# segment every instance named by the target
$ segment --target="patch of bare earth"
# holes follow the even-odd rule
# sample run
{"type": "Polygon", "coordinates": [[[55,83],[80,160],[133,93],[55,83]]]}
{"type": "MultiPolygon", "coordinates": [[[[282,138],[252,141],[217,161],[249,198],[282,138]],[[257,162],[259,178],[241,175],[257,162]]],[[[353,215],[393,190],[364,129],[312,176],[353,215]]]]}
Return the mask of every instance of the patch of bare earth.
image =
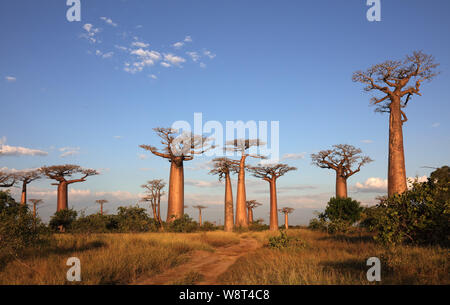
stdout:
{"type": "Polygon", "coordinates": [[[255,239],[242,237],[239,244],[216,248],[215,252],[199,251],[194,251],[191,256],[188,262],[149,278],[143,278],[132,284],[137,285],[157,285],[186,284],[213,285],[217,284],[217,278],[223,273],[240,257],[255,250],[261,246],[255,239]],[[194,274],[199,281],[188,283],[189,279],[194,274]]]}

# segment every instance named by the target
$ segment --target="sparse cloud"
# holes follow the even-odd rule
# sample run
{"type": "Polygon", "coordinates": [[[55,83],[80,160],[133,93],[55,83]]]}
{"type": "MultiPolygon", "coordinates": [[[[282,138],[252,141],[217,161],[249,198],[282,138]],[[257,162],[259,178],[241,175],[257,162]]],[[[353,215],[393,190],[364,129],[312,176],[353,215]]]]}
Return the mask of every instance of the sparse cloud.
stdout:
{"type": "Polygon", "coordinates": [[[173,47],[179,49],[177,48],[181,48],[184,44],[184,42],[177,42],[172,45],[173,47]]]}
{"type": "Polygon", "coordinates": [[[432,128],[436,128],[440,126],[440,123],[438,122],[436,122],[432,124],[432,128]]]}
{"type": "Polygon", "coordinates": [[[123,136],[114,136],[115,139],[123,139],[123,136]]]}
{"type": "Polygon", "coordinates": [[[214,54],[210,51],[209,50],[205,50],[203,53],[203,54],[211,59],[215,58],[216,56],[216,54],[214,54]]]}
{"type": "Polygon", "coordinates": [[[156,80],[158,77],[154,74],[150,74],[149,77],[156,80]]]}
{"type": "Polygon", "coordinates": [[[162,66],[167,68],[171,66],[169,63],[165,62],[161,62],[161,64],[162,66]]]}
{"type": "Polygon", "coordinates": [[[105,17],[101,17],[99,18],[105,22],[105,23],[114,27],[117,27],[117,23],[114,23],[112,20],[112,19],[105,17]]]}
{"type": "Polygon", "coordinates": [[[198,65],[202,68],[206,68],[206,64],[202,62],[198,65]]]}
{"type": "Polygon", "coordinates": [[[287,159],[295,160],[304,159],[306,153],[287,153],[282,156],[282,160],[289,160],[287,159]]]}
{"type": "Polygon", "coordinates": [[[186,60],[183,58],[179,56],[177,56],[171,53],[167,53],[169,54],[164,54],[164,58],[165,62],[169,62],[174,65],[180,65],[180,64],[185,62],[186,60]]]}
{"type": "Polygon", "coordinates": [[[362,183],[358,182],[355,184],[354,189],[356,192],[369,193],[383,193],[383,194],[387,192],[387,187],[388,183],[387,179],[384,179],[376,177],[371,177],[366,180],[366,181],[362,183]]]}
{"type": "Polygon", "coordinates": [[[138,158],[142,160],[144,160],[148,158],[148,155],[146,154],[137,154],[138,158]]]}
{"type": "Polygon", "coordinates": [[[96,37],[97,33],[101,32],[99,28],[95,28],[92,24],[88,23],[83,25],[83,29],[84,29],[86,33],[84,33],[80,36],[86,39],[92,43],[96,43],[99,42],[97,38],[96,37]]]}
{"type": "Polygon", "coordinates": [[[222,187],[222,185],[218,180],[210,181],[202,180],[188,179],[185,181],[185,185],[197,187],[209,188],[214,187],[222,187]]]}
{"type": "Polygon", "coordinates": [[[16,77],[12,76],[6,76],[5,79],[7,82],[15,82],[17,80],[16,77]]]}
{"type": "Polygon", "coordinates": [[[102,51],[98,50],[97,49],[95,53],[98,57],[99,56],[105,59],[110,58],[113,56],[114,52],[110,52],[104,53],[102,51]]]}
{"type": "Polygon", "coordinates": [[[373,140],[367,139],[365,139],[360,142],[367,144],[373,143],[373,140]]]}
{"type": "Polygon", "coordinates": [[[196,62],[200,59],[201,56],[197,53],[199,52],[192,51],[190,52],[186,52],[187,55],[190,56],[193,61],[196,62]]]}
{"type": "Polygon", "coordinates": [[[80,148],[78,147],[61,147],[63,148],[59,148],[60,153],[61,152],[60,156],[61,158],[65,158],[71,156],[78,155],[80,152],[80,148]]]}
{"type": "Polygon", "coordinates": [[[18,156],[22,155],[35,156],[47,156],[48,154],[47,152],[40,150],[27,148],[19,146],[14,146],[6,145],[6,137],[2,137],[0,140],[0,156],[18,156]]]}
{"type": "Polygon", "coordinates": [[[184,42],[192,42],[192,40],[191,36],[186,36],[184,40],[184,42]]]}
{"type": "Polygon", "coordinates": [[[149,44],[147,43],[142,42],[138,41],[136,41],[132,43],[133,48],[134,47],[141,48],[148,48],[149,46],[149,44]]]}

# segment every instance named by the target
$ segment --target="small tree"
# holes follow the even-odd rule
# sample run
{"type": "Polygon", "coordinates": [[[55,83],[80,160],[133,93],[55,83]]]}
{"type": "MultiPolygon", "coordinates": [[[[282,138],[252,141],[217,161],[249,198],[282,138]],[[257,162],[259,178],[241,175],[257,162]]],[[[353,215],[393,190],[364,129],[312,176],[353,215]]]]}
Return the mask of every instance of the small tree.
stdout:
{"type": "Polygon", "coordinates": [[[59,182],[51,185],[58,185],[57,200],[57,211],[68,209],[68,186],[71,184],[81,182],[85,182],[87,177],[96,175],[100,174],[96,170],[90,169],[85,169],[77,165],[60,165],[47,167],[46,165],[39,170],[50,179],[58,181],[59,182]],[[78,179],[67,180],[68,177],[71,177],[77,174],[83,175],[78,179]]]}
{"type": "Polygon", "coordinates": [[[32,170],[28,171],[23,171],[16,174],[17,180],[21,182],[22,182],[22,187],[21,202],[22,206],[27,204],[27,185],[36,180],[41,178],[42,174],[40,170],[32,170]]]}
{"type": "Polygon", "coordinates": [[[261,206],[262,204],[255,200],[249,200],[251,201],[246,201],[246,205],[248,210],[248,220],[249,224],[252,224],[254,221],[253,213],[253,209],[259,207],[257,206],[261,206]]]}
{"type": "Polygon", "coordinates": [[[292,167],[286,164],[276,164],[274,165],[250,167],[249,170],[252,172],[253,176],[264,180],[269,182],[270,190],[270,230],[278,230],[278,219],[277,198],[277,194],[276,183],[278,178],[284,175],[290,171],[298,170],[296,167],[292,167]]]}
{"type": "Polygon", "coordinates": [[[180,134],[178,130],[170,128],[154,128],[154,130],[162,140],[161,143],[163,146],[162,152],[155,147],[147,145],[140,145],[140,147],[159,157],[168,159],[171,164],[169,184],[167,221],[170,222],[184,215],[184,161],[188,161],[193,160],[195,155],[200,155],[214,147],[210,142],[209,138],[187,132],[180,134]]]}
{"type": "Polygon", "coordinates": [[[288,215],[294,211],[294,208],[286,207],[283,208],[279,210],[279,211],[284,214],[285,218],[285,229],[288,230],[289,226],[288,215]]]}
{"type": "Polygon", "coordinates": [[[98,199],[100,200],[96,200],[96,203],[100,205],[100,214],[103,215],[103,208],[104,204],[108,203],[109,201],[105,199],[98,199]]]}
{"type": "Polygon", "coordinates": [[[371,101],[373,105],[377,105],[376,111],[389,113],[389,151],[388,174],[388,197],[398,193],[404,193],[407,189],[403,137],[403,124],[408,120],[403,110],[414,95],[421,96],[420,87],[423,82],[432,80],[437,74],[436,69],[438,65],[434,60],[434,56],[425,54],[419,51],[405,57],[404,61],[397,61],[389,60],[371,67],[365,71],[358,71],[353,74],[353,81],[362,83],[367,86],[363,89],[368,92],[374,91],[383,94],[379,97],[373,97],[371,101]]]}
{"type": "Polygon", "coordinates": [[[0,171],[0,187],[2,188],[6,188],[14,186],[14,185],[17,181],[17,177],[13,174],[0,171]]]}
{"type": "Polygon", "coordinates": [[[358,172],[359,172],[362,166],[373,161],[372,159],[367,156],[361,156],[362,150],[351,145],[341,144],[338,145],[333,145],[333,149],[325,150],[319,152],[311,155],[312,161],[313,164],[321,168],[332,169],[336,172],[336,197],[343,198],[347,198],[347,179],[358,172]]]}
{"type": "Polygon", "coordinates": [[[145,198],[145,201],[150,202],[153,213],[154,219],[160,224],[162,224],[162,221],[160,211],[160,207],[161,197],[165,195],[165,192],[162,190],[165,188],[166,184],[162,179],[154,179],[141,186],[142,188],[146,189],[146,191],[147,195],[143,198],[145,198]]]}
{"type": "Polygon", "coordinates": [[[361,207],[359,202],[348,197],[346,198],[337,198],[333,197],[329,201],[325,210],[321,217],[329,220],[332,222],[336,223],[340,222],[344,223],[348,226],[352,225],[360,219],[363,208],[361,207]]]}
{"type": "Polygon", "coordinates": [[[36,219],[37,213],[37,206],[43,202],[43,200],[41,199],[32,199],[28,200],[33,204],[33,215],[34,219],[36,219]]]}
{"type": "Polygon", "coordinates": [[[258,139],[236,139],[227,142],[225,149],[227,151],[231,151],[240,153],[241,157],[239,162],[238,183],[237,191],[236,210],[236,218],[235,225],[243,227],[248,227],[248,219],[246,205],[246,198],[245,177],[246,161],[247,157],[259,158],[264,159],[265,157],[254,154],[250,154],[248,150],[253,147],[257,147],[266,144],[258,139]]]}
{"type": "Polygon", "coordinates": [[[61,233],[64,232],[70,228],[72,224],[76,219],[78,215],[78,214],[75,210],[71,209],[64,209],[57,211],[51,218],[49,224],[51,228],[55,230],[58,229],[61,233]]]}
{"type": "Polygon", "coordinates": [[[200,205],[196,205],[192,207],[198,209],[199,213],[199,225],[201,228],[202,224],[202,210],[207,208],[206,206],[200,205]]]}
{"type": "Polygon", "coordinates": [[[239,161],[233,160],[226,158],[217,158],[213,160],[214,164],[214,168],[209,172],[212,174],[219,175],[219,181],[225,180],[225,211],[224,219],[225,217],[224,225],[224,230],[228,232],[232,231],[234,227],[233,202],[232,186],[231,182],[230,173],[235,173],[239,172],[239,161]]]}

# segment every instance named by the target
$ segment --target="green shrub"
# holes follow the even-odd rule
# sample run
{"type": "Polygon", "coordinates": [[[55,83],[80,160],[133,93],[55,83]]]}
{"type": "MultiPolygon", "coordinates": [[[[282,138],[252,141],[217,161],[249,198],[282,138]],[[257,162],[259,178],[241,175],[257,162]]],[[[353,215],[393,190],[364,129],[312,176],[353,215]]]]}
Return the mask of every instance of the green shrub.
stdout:
{"type": "Polygon", "coordinates": [[[75,210],[71,209],[66,209],[58,211],[51,217],[49,224],[50,228],[51,228],[56,231],[56,230],[63,231],[70,230],[71,228],[72,223],[76,220],[78,214],[75,210]]]}
{"type": "Polygon", "coordinates": [[[331,221],[332,222],[340,222],[342,221],[350,224],[350,225],[355,223],[360,219],[363,208],[361,207],[359,202],[349,197],[347,198],[339,198],[332,197],[328,203],[322,217],[331,221]]]}
{"type": "Polygon", "coordinates": [[[178,218],[171,222],[171,223],[167,224],[167,230],[171,232],[177,232],[188,233],[198,231],[199,227],[198,223],[191,218],[190,218],[188,214],[184,214],[183,217],[178,218]]]}
{"type": "Polygon", "coordinates": [[[80,217],[72,223],[71,228],[71,232],[82,233],[100,233],[117,232],[119,228],[118,220],[116,215],[108,215],[94,214],[92,215],[84,216],[80,217]]]}
{"type": "Polygon", "coordinates": [[[145,232],[152,231],[154,232],[158,230],[158,224],[154,219],[150,218],[145,209],[135,206],[137,207],[118,207],[118,214],[116,218],[117,222],[118,230],[121,232],[145,232]]]}
{"type": "Polygon", "coordinates": [[[305,242],[300,239],[295,237],[289,236],[285,230],[281,230],[280,232],[280,236],[275,236],[269,237],[268,247],[274,249],[279,249],[279,250],[287,248],[298,248],[296,249],[304,248],[307,246],[305,242]]]}
{"type": "Polygon", "coordinates": [[[310,221],[308,228],[312,230],[319,231],[327,231],[327,222],[322,218],[315,218],[311,220],[310,221]]]}
{"type": "Polygon", "coordinates": [[[208,221],[205,221],[200,228],[201,231],[214,231],[218,229],[218,227],[212,223],[208,221]]]}
{"type": "Polygon", "coordinates": [[[251,231],[264,231],[269,229],[269,226],[263,223],[263,219],[259,219],[249,224],[248,230],[249,229],[251,231]]]}

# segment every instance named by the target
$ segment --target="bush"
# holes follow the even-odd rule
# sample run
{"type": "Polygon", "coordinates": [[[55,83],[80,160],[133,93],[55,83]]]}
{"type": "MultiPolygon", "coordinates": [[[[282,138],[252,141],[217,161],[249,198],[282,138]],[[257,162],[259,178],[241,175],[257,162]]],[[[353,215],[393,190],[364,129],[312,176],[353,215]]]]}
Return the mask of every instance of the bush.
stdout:
{"type": "Polygon", "coordinates": [[[332,197],[328,203],[324,213],[322,214],[324,218],[328,219],[332,222],[345,222],[351,225],[358,221],[360,219],[363,208],[361,207],[359,202],[349,197],[347,198],[338,198],[332,197]]]}
{"type": "Polygon", "coordinates": [[[82,233],[100,233],[117,232],[119,228],[118,220],[116,215],[108,215],[94,214],[92,215],[79,217],[77,220],[72,223],[71,228],[71,232],[82,233]]]}
{"type": "Polygon", "coordinates": [[[167,223],[167,227],[168,231],[173,232],[177,232],[188,233],[198,231],[199,227],[198,223],[191,218],[190,218],[188,214],[184,214],[183,217],[178,218],[176,219],[172,222],[168,224],[167,223]]]}
{"type": "Polygon", "coordinates": [[[310,221],[308,228],[312,230],[319,231],[327,231],[327,222],[322,218],[316,219],[318,218],[315,218],[311,220],[310,221]]]}
{"type": "Polygon", "coordinates": [[[268,247],[274,249],[295,248],[304,248],[306,247],[306,243],[299,239],[294,237],[290,237],[288,236],[286,231],[285,230],[281,230],[280,232],[280,236],[275,236],[269,237],[268,247]]]}
{"type": "Polygon", "coordinates": [[[259,219],[249,224],[249,230],[252,231],[264,231],[269,229],[269,226],[263,223],[263,219],[259,219]]]}
{"type": "Polygon", "coordinates": [[[208,221],[205,221],[200,228],[201,231],[214,231],[218,229],[218,227],[212,223],[208,221]]]}
{"type": "Polygon", "coordinates": [[[156,221],[148,216],[145,208],[141,208],[137,207],[118,207],[118,214],[116,218],[118,230],[121,232],[145,232],[152,231],[154,232],[158,230],[158,225],[156,221]]]}
{"type": "Polygon", "coordinates": [[[77,216],[78,215],[76,211],[72,209],[66,209],[58,211],[51,217],[49,224],[50,228],[51,228],[56,231],[57,229],[61,232],[68,230],[72,229],[71,228],[72,223],[76,220],[77,216]]]}

